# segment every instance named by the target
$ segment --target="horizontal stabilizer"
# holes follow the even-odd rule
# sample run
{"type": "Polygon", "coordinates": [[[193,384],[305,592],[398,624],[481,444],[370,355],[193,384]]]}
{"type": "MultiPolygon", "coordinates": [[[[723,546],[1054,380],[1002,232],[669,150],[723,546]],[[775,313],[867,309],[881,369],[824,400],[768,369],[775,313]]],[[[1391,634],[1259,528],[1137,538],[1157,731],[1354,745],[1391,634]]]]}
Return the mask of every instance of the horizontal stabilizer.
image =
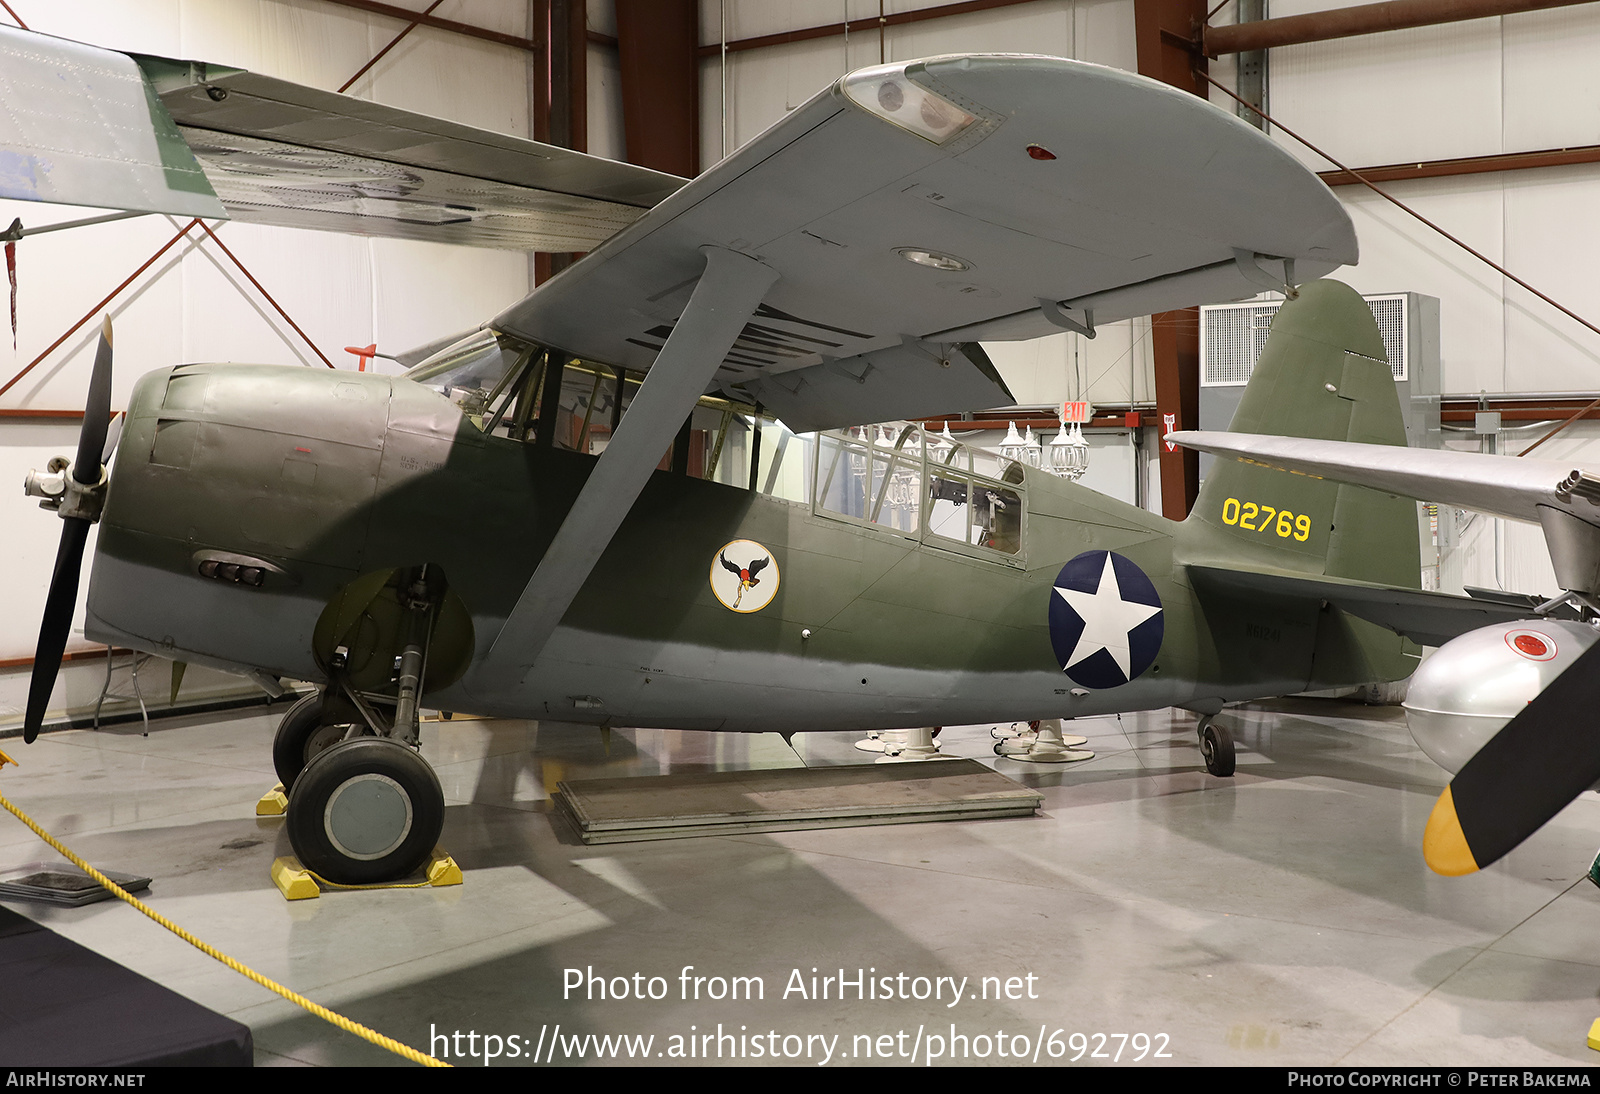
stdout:
{"type": "Polygon", "coordinates": [[[1168,434],[1165,439],[1196,450],[1306,476],[1359,485],[1394,494],[1535,523],[1540,521],[1539,507],[1559,508],[1589,521],[1600,517],[1600,509],[1575,495],[1563,496],[1556,488],[1576,473],[1569,462],[1432,449],[1412,449],[1381,445],[1208,431],[1182,431],[1168,434]]]}
{"type": "Polygon", "coordinates": [[[1453,638],[1487,625],[1529,618],[1531,610],[1524,606],[1499,603],[1435,591],[1390,588],[1364,582],[1298,574],[1192,565],[1186,567],[1200,589],[1214,589],[1245,598],[1264,595],[1293,599],[1322,600],[1351,615],[1382,627],[1422,645],[1439,646],[1453,638]]]}

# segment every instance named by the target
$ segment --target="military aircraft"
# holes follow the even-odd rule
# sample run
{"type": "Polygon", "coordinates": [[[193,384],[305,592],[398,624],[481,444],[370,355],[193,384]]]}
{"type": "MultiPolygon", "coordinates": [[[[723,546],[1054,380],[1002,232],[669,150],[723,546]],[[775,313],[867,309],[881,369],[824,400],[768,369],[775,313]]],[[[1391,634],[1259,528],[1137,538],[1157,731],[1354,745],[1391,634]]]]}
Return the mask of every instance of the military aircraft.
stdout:
{"type": "MultiPolygon", "coordinates": [[[[1013,402],[979,341],[1024,338],[1278,286],[1289,292],[1235,426],[1313,438],[1404,444],[1399,408],[1371,313],[1349,288],[1316,278],[1357,257],[1351,222],[1322,183],[1264,135],[1203,101],[1128,73],[1053,58],[955,55],[850,72],[720,164],[688,182],[216,66],[123,54],[0,31],[11,117],[50,132],[52,156],[6,178],[2,196],[249,218],[275,223],[591,253],[513,307],[404,375],[190,363],[146,374],[134,390],[118,437],[107,437],[111,337],[100,346],[79,452],[28,486],[67,519],[34,668],[25,735],[36,735],[65,644],[88,525],[100,521],[85,630],[94,639],[232,671],[319,681],[323,690],[285,715],[274,749],[294,847],[306,865],[336,882],[386,879],[411,871],[431,850],[444,818],[438,779],[416,751],[419,704],[491,715],[719,731],[851,730],[1084,715],[1178,705],[1196,712],[1208,770],[1232,774],[1232,739],[1211,717],[1230,701],[1407,676],[1417,659],[1400,635],[1332,605],[1332,598],[1427,607],[1435,621],[1501,619],[1495,608],[1419,591],[1414,505],[1383,493],[1239,463],[1216,470],[1182,524],[986,453],[946,443],[914,426],[846,428],[1013,402]],[[79,91],[94,111],[62,108],[79,91]]],[[[0,132],[0,148],[20,156],[41,132],[0,132]]]]}
{"type": "MultiPolygon", "coordinates": [[[[1406,704],[1408,723],[1420,746],[1455,775],[1435,805],[1424,835],[1424,856],[1433,870],[1452,877],[1475,872],[1507,854],[1581,793],[1600,782],[1600,742],[1594,731],[1594,712],[1600,704],[1600,640],[1600,474],[1557,460],[1448,451],[1394,450],[1369,444],[1190,431],[1170,434],[1175,442],[1202,451],[1325,481],[1356,483],[1389,492],[1541,525],[1561,593],[1541,603],[1531,599],[1519,605],[1521,618],[1475,629],[1443,645],[1413,678],[1406,704]]],[[[1402,624],[1393,609],[1340,605],[1390,627],[1402,624]]]]}

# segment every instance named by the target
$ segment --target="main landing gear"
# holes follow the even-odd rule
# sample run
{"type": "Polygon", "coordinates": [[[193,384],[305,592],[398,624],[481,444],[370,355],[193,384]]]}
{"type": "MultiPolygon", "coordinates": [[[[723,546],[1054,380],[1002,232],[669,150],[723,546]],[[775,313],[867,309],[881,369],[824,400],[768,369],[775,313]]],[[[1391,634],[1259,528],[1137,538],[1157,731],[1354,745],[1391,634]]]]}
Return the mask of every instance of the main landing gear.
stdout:
{"type": "Polygon", "coordinates": [[[431,854],[442,830],[444,815],[443,793],[434,771],[420,755],[396,740],[377,737],[360,737],[342,741],[322,751],[305,766],[291,791],[287,819],[290,841],[303,865],[315,873],[341,884],[359,884],[393,880],[414,872],[431,854]]]}
{"type": "Polygon", "coordinates": [[[386,687],[377,688],[371,672],[352,664],[351,649],[341,644],[327,660],[329,680],[326,690],[300,700],[282,718],[273,745],[274,766],[288,795],[287,828],[296,855],[305,867],[331,882],[361,884],[395,880],[416,871],[431,855],[444,825],[444,800],[438,778],[419,753],[418,707],[435,616],[444,594],[443,577],[425,566],[398,573],[393,585],[399,649],[386,687]]]}
{"type": "Polygon", "coordinates": [[[1196,725],[1202,754],[1208,773],[1218,777],[1232,777],[1235,773],[1236,760],[1234,743],[1228,727],[1213,722],[1214,715],[1202,715],[1196,725]]]}

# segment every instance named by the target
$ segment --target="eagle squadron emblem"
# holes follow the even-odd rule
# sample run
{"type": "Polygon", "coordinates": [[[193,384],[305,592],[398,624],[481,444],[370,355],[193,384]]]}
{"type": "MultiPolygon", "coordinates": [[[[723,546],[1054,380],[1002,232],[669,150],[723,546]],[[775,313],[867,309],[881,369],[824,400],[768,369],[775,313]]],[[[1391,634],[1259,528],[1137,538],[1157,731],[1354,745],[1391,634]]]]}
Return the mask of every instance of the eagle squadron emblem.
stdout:
{"type": "Polygon", "coordinates": [[[771,552],[755,541],[739,540],[726,544],[714,557],[710,571],[710,585],[719,602],[731,610],[743,614],[759,611],[771,601],[779,586],[779,571],[771,552]]]}

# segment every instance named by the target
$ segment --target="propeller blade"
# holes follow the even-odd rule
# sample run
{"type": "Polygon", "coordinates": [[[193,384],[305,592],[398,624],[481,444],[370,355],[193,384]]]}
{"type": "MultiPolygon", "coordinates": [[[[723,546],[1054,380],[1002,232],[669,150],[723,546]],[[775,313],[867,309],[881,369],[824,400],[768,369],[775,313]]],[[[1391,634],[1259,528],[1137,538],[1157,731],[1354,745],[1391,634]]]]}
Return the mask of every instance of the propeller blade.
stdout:
{"type": "Polygon", "coordinates": [[[1424,857],[1434,872],[1457,877],[1484,868],[1508,853],[1600,778],[1600,745],[1592,718],[1600,707],[1600,644],[1594,645],[1543,690],[1460,770],[1436,803],[1424,833],[1424,857]]]}
{"type": "Polygon", "coordinates": [[[82,559],[91,522],[80,518],[65,518],[33,665],[24,726],[24,742],[31,744],[39,733],[64,653],[75,609],[82,559]]]}
{"type": "MultiPolygon", "coordinates": [[[[65,517],[33,665],[24,726],[24,741],[30,744],[37,738],[62,661],[75,610],[83,556],[92,521],[79,517],[65,517]]],[[[87,398],[76,460],[70,472],[79,485],[92,486],[100,481],[103,462],[108,461],[121,433],[120,416],[114,436],[111,431],[110,408],[112,369],[112,329],[109,315],[103,322],[87,398]]]]}
{"type": "Polygon", "coordinates": [[[100,458],[106,446],[110,414],[112,350],[112,331],[109,316],[103,323],[90,384],[77,456],[72,471],[73,476],[80,484],[91,485],[99,481],[101,462],[100,458]]]}
{"type": "Polygon", "coordinates": [[[102,450],[100,461],[103,465],[109,465],[118,443],[125,423],[125,413],[120,413],[111,420],[106,441],[102,450]]]}

